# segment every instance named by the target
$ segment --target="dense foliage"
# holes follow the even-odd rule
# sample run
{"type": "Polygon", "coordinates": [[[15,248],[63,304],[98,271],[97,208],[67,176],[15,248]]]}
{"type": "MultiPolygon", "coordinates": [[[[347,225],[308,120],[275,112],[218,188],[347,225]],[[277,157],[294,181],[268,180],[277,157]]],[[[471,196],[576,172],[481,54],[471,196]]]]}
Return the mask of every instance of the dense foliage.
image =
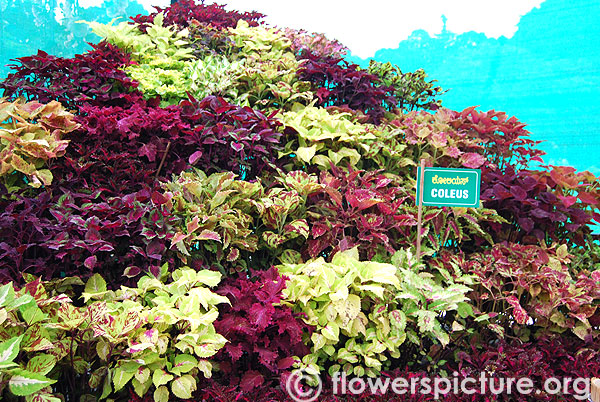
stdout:
{"type": "MultiPolygon", "coordinates": [[[[372,62],[364,69],[345,60],[346,47],[319,34],[264,25],[260,13],[243,13],[183,0],[154,14],[115,24],[88,23],[103,40],[87,53],[66,59],[40,52],[14,61],[13,72],[0,83],[0,217],[0,396],[3,400],[52,401],[285,401],[285,385],[299,367],[325,380],[321,401],[430,401],[433,395],[335,395],[331,379],[339,370],[350,376],[422,378],[480,376],[530,378],[539,389],[547,378],[600,376],[600,247],[592,226],[600,221],[600,182],[591,174],[563,166],[544,166],[541,152],[520,121],[497,111],[454,111],[441,107],[443,90],[422,71],[404,72],[392,64],[372,62]],[[417,234],[416,166],[421,158],[429,166],[482,169],[481,208],[424,207],[422,233],[417,234]],[[422,237],[424,255],[416,259],[414,247],[418,234],[422,237]]],[[[534,397],[476,392],[472,395],[445,395],[449,401],[572,400],[572,396],[539,393],[534,397]]]]}

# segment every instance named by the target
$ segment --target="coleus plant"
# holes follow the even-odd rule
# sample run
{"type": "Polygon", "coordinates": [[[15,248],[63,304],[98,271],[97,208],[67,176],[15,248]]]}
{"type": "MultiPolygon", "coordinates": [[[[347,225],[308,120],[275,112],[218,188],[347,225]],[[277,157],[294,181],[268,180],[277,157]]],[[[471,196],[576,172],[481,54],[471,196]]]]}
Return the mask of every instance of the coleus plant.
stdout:
{"type": "Polygon", "coordinates": [[[238,103],[264,110],[274,110],[284,108],[288,108],[295,102],[309,103],[313,98],[310,83],[300,80],[298,73],[300,63],[292,52],[290,40],[274,28],[259,27],[251,27],[247,22],[240,20],[235,28],[230,28],[229,31],[237,49],[233,57],[244,62],[243,68],[239,69],[235,77],[237,84],[236,88],[239,95],[238,103]]]}
{"type": "Polygon", "coordinates": [[[383,85],[394,88],[392,94],[398,101],[398,108],[405,111],[411,111],[417,109],[426,109],[437,110],[441,105],[441,100],[437,98],[445,92],[438,86],[434,86],[436,80],[426,81],[427,76],[423,69],[419,69],[413,72],[403,73],[399,67],[390,63],[382,63],[371,59],[368,67],[366,71],[379,77],[383,85]]]}
{"type": "Polygon", "coordinates": [[[343,57],[347,54],[348,50],[343,44],[336,40],[331,40],[321,33],[311,33],[304,30],[300,30],[289,28],[281,28],[280,32],[291,41],[291,49],[297,57],[302,55],[303,52],[310,51],[317,56],[324,57],[343,57]]]}
{"type": "MultiPolygon", "coordinates": [[[[403,251],[396,255],[394,261],[398,266],[370,261],[359,261],[358,248],[354,248],[334,254],[330,264],[321,257],[302,264],[282,264],[277,267],[280,273],[288,278],[283,300],[296,311],[305,314],[304,321],[308,324],[317,327],[307,341],[311,346],[311,354],[304,357],[298,365],[317,372],[325,368],[331,374],[340,370],[358,376],[377,376],[381,370],[390,367],[391,359],[400,359],[407,349],[403,344],[408,339],[422,350],[421,336],[427,336],[434,342],[446,347],[451,339],[437,319],[437,315],[459,310],[459,304],[465,304],[470,288],[461,283],[470,283],[473,279],[465,275],[456,282],[446,277],[447,284],[435,283],[428,273],[420,273],[412,255],[403,251]]],[[[409,362],[414,356],[404,356],[409,362]]]]}
{"type": "Polygon", "coordinates": [[[21,101],[9,102],[4,98],[0,98],[0,177],[9,192],[26,184],[32,187],[37,188],[50,185],[53,178],[51,171],[47,168],[49,164],[49,160],[63,156],[69,142],[62,137],[78,128],[73,115],[65,110],[56,100],[46,104],[35,102],[24,103],[21,101]]]}
{"type": "Polygon", "coordinates": [[[145,100],[160,97],[162,106],[176,104],[183,100],[188,98],[188,93],[200,100],[210,95],[221,96],[233,101],[237,100],[236,81],[236,74],[244,68],[241,62],[230,63],[225,57],[209,55],[192,61],[177,60],[171,57],[163,58],[157,58],[146,63],[128,66],[126,70],[129,76],[138,83],[138,88],[144,95],[145,100]]]}
{"type": "Polygon", "coordinates": [[[264,18],[263,14],[256,12],[242,12],[226,10],[224,5],[216,4],[199,4],[192,0],[180,0],[166,8],[156,7],[157,11],[147,16],[141,15],[131,18],[135,22],[145,29],[159,14],[164,14],[164,21],[166,25],[176,25],[184,29],[196,21],[202,23],[207,24],[220,29],[232,27],[236,27],[240,20],[246,21],[251,26],[258,26],[260,20],[264,18]]]}
{"type": "Polygon", "coordinates": [[[288,140],[283,150],[278,153],[280,157],[288,156],[292,159],[288,165],[309,166],[317,166],[321,169],[329,169],[331,164],[344,166],[348,164],[356,166],[362,156],[357,149],[368,146],[367,142],[376,138],[366,126],[353,121],[353,116],[349,113],[331,111],[318,107],[314,107],[313,102],[308,107],[298,103],[294,104],[291,110],[279,115],[284,127],[288,140]]]}
{"type": "Polygon", "coordinates": [[[249,182],[238,180],[232,172],[218,173],[207,176],[201,171],[182,173],[171,182],[164,184],[163,202],[172,215],[179,219],[176,228],[176,232],[171,239],[172,248],[177,249],[182,260],[187,264],[189,257],[198,266],[212,264],[222,269],[228,264],[242,268],[249,268],[249,264],[262,264],[267,267],[278,259],[299,259],[299,253],[292,248],[288,249],[284,245],[290,241],[306,239],[309,233],[309,228],[305,218],[306,211],[304,206],[309,195],[322,189],[316,179],[302,172],[292,172],[281,179],[279,185],[275,184],[266,189],[260,181],[249,182]],[[254,254],[261,249],[266,251],[262,255],[254,254]]]}
{"type": "MultiPolygon", "coordinates": [[[[39,308],[31,294],[25,291],[15,292],[12,282],[0,287],[0,313],[2,328],[0,332],[0,396],[8,393],[17,396],[26,396],[28,401],[38,395],[38,400],[55,401],[59,399],[50,397],[51,392],[50,388],[57,380],[45,376],[52,370],[59,359],[52,354],[42,353],[53,346],[47,338],[39,338],[40,332],[40,322],[47,318],[46,314],[39,308]],[[11,327],[19,325],[28,327],[25,331],[12,328],[11,327]],[[32,354],[26,363],[22,358],[25,353],[32,354]]],[[[58,304],[60,299],[47,299],[43,301],[49,304],[58,304]]]]}
{"type": "MultiPolygon", "coordinates": [[[[308,222],[311,229],[311,235],[303,251],[312,259],[320,255],[328,256],[338,251],[342,251],[357,246],[362,258],[389,262],[389,258],[398,250],[414,245],[416,237],[415,229],[418,211],[415,205],[415,195],[414,183],[404,181],[401,177],[376,171],[365,172],[349,168],[347,172],[332,165],[330,171],[321,172],[319,182],[324,186],[323,190],[312,195],[308,200],[307,207],[310,212],[308,222]]],[[[481,227],[483,222],[504,222],[493,210],[466,208],[427,208],[424,212],[422,237],[428,241],[428,246],[436,250],[445,247],[459,247],[465,244],[491,242],[491,238],[481,227]]]]}
{"type": "Polygon", "coordinates": [[[481,138],[475,133],[466,133],[453,127],[454,112],[446,109],[440,109],[435,114],[425,111],[416,111],[394,115],[381,136],[381,145],[374,144],[369,154],[382,167],[399,170],[392,165],[398,159],[402,172],[406,172],[406,165],[411,170],[413,165],[408,163],[408,160],[415,161],[425,159],[428,165],[446,167],[461,167],[476,169],[487,163],[485,147],[481,138]],[[386,148],[396,152],[388,151],[381,156],[377,155],[386,148]]]}
{"type": "Polygon", "coordinates": [[[480,284],[471,296],[478,311],[495,314],[495,323],[506,329],[501,331],[501,335],[510,328],[506,323],[514,322],[510,333],[528,340],[530,336],[538,336],[552,332],[562,333],[568,329],[584,341],[592,338],[594,333],[590,319],[596,319],[597,300],[600,296],[600,270],[590,272],[586,269],[570,269],[570,257],[566,244],[545,249],[532,245],[527,246],[515,244],[496,244],[490,250],[470,255],[464,267],[465,271],[476,275],[480,284]]]}
{"type": "Polygon", "coordinates": [[[56,277],[76,275],[85,279],[96,272],[101,272],[108,281],[116,286],[147,272],[157,272],[162,263],[167,262],[174,266],[174,255],[169,255],[168,248],[172,231],[173,219],[162,206],[152,203],[150,191],[142,191],[117,197],[108,197],[103,202],[101,193],[89,194],[67,192],[54,201],[49,192],[45,191],[34,197],[19,197],[15,200],[3,201],[0,216],[0,280],[4,282],[11,281],[21,283],[22,271],[49,279],[56,277]]]}
{"type": "Polygon", "coordinates": [[[217,304],[229,303],[228,299],[209,290],[218,284],[221,275],[217,272],[206,271],[198,272],[185,267],[169,274],[164,265],[159,274],[160,280],[152,275],[142,277],[135,288],[123,287],[116,291],[108,290],[103,279],[97,274],[88,279],[82,294],[85,304],[78,307],[62,290],[72,292],[72,286],[84,285],[80,279],[72,278],[43,282],[33,277],[28,277],[29,282],[16,293],[11,282],[0,288],[0,309],[3,319],[0,335],[3,360],[0,364],[0,372],[8,377],[8,391],[14,395],[27,396],[29,400],[57,401],[65,395],[101,399],[116,395],[130,383],[136,394],[143,396],[152,388],[155,402],[168,401],[171,393],[179,398],[190,398],[200,376],[211,377],[212,364],[207,360],[225,345],[226,339],[217,333],[212,323],[218,316],[217,304]]]}
{"type": "Polygon", "coordinates": [[[485,151],[483,154],[490,163],[501,170],[509,166],[521,169],[529,167],[532,162],[542,162],[541,156],[546,153],[536,147],[541,141],[535,141],[529,138],[529,132],[524,129],[526,125],[514,117],[508,117],[506,113],[492,110],[485,112],[477,111],[475,107],[469,107],[460,112],[456,111],[450,112],[450,118],[446,121],[459,132],[466,134],[469,138],[477,138],[484,146],[485,151]]]}
{"type": "Polygon", "coordinates": [[[277,161],[276,153],[281,147],[279,143],[282,136],[278,129],[282,124],[275,118],[275,113],[263,113],[258,110],[247,107],[241,107],[228,102],[224,98],[210,96],[198,102],[193,98],[180,104],[182,120],[193,128],[191,135],[187,136],[183,147],[177,152],[185,152],[189,164],[210,173],[214,172],[231,171],[239,175],[243,179],[253,179],[262,175],[262,171],[272,171],[277,161]]]}
{"type": "Polygon", "coordinates": [[[278,140],[282,135],[275,130],[281,124],[270,115],[265,115],[255,110],[234,105],[222,98],[208,97],[199,102],[194,99],[182,102],[180,107],[159,108],[156,101],[138,101],[127,108],[86,106],[81,109],[86,115],[79,118],[81,129],[67,137],[71,142],[63,164],[57,166],[55,175],[59,177],[61,184],[73,188],[101,188],[113,194],[123,194],[154,186],[158,179],[166,179],[192,166],[196,166],[208,172],[232,171],[246,178],[253,178],[276,162],[275,152],[279,149],[278,140]]]}
{"type": "MultiPolygon", "coordinates": [[[[433,334],[443,347],[447,346],[450,341],[450,335],[443,330],[450,327],[454,332],[461,333],[458,321],[454,326],[446,321],[451,317],[450,312],[456,312],[458,317],[465,318],[473,315],[467,295],[476,281],[476,277],[457,271],[454,275],[440,267],[419,264],[411,251],[399,250],[392,258],[392,262],[398,269],[397,275],[401,278],[400,286],[401,292],[394,297],[401,301],[402,309],[406,314],[409,320],[416,321],[419,332],[433,334]],[[447,325],[442,326],[442,322],[447,325]]],[[[407,332],[408,339],[421,347],[422,343],[417,332],[408,327],[407,332]]]]}
{"type": "Polygon", "coordinates": [[[163,26],[163,14],[158,14],[144,32],[139,31],[134,24],[123,22],[116,26],[99,24],[94,22],[88,23],[94,32],[109,42],[128,52],[136,63],[130,65],[125,69],[129,76],[139,84],[139,89],[147,100],[160,96],[162,106],[176,104],[187,97],[188,93],[200,99],[210,95],[226,96],[232,100],[237,99],[235,75],[243,68],[241,61],[230,62],[222,55],[207,55],[194,60],[188,29],[177,31],[170,27],[163,26]]]}
{"type": "Polygon", "coordinates": [[[160,13],[154,17],[151,25],[143,32],[139,30],[136,24],[129,23],[124,21],[116,25],[111,24],[101,24],[97,22],[91,22],[81,21],[89,26],[95,34],[101,37],[107,42],[116,46],[129,54],[134,61],[142,63],[146,63],[157,58],[170,58],[174,60],[185,60],[190,58],[193,51],[189,46],[188,36],[190,32],[186,29],[179,30],[171,26],[164,26],[164,15],[160,13]]]}
{"type": "Polygon", "coordinates": [[[218,320],[214,324],[217,331],[228,339],[228,343],[215,355],[215,360],[218,364],[221,381],[233,385],[239,385],[243,392],[249,393],[258,387],[263,388],[272,384],[273,380],[292,367],[295,361],[308,353],[310,349],[303,343],[302,334],[310,332],[310,328],[295,314],[289,306],[280,303],[283,297],[282,292],[286,285],[285,278],[280,275],[275,268],[264,271],[252,271],[250,279],[246,273],[228,278],[219,286],[217,293],[229,298],[231,304],[221,306],[218,320]]]}
{"type": "Polygon", "coordinates": [[[198,378],[212,376],[212,364],[208,359],[217,353],[228,341],[214,329],[213,323],[219,316],[217,304],[229,303],[228,299],[209,290],[220,282],[221,274],[213,271],[195,271],[185,266],[170,273],[164,264],[158,278],[153,275],[146,275],[139,280],[136,288],[123,287],[116,291],[107,290],[106,285],[98,274],[89,279],[83,296],[85,300],[101,300],[92,304],[97,311],[108,314],[89,325],[98,339],[96,350],[101,365],[95,371],[102,386],[102,399],[124,388],[130,382],[136,394],[143,397],[153,387],[153,395],[156,402],[168,402],[171,392],[176,398],[189,399],[197,385],[198,378]]]}
{"type": "Polygon", "coordinates": [[[179,109],[160,109],[155,102],[147,102],[142,99],[125,107],[103,107],[86,105],[81,108],[83,115],[77,117],[81,128],[67,137],[71,142],[62,164],[56,165],[55,174],[58,184],[76,191],[82,189],[92,192],[101,188],[106,196],[130,193],[153,186],[157,178],[169,177],[173,173],[178,173],[189,166],[187,159],[191,153],[180,156],[177,151],[167,151],[168,141],[185,141],[181,138],[189,129],[189,125],[182,120],[179,109]],[[164,156],[165,160],[159,172],[160,162],[164,156]]]}
{"type": "Polygon", "coordinates": [[[81,132],[70,137],[71,143],[63,165],[56,168],[70,187],[99,187],[115,193],[124,193],[154,186],[157,179],[167,178],[193,166],[197,166],[207,171],[217,171],[230,170],[248,177],[254,177],[277,160],[272,154],[277,148],[278,138],[282,135],[275,131],[279,124],[271,117],[249,108],[242,108],[229,103],[224,98],[208,97],[199,102],[194,99],[182,102],[181,107],[159,108],[155,101],[138,101],[127,108],[86,106],[82,110],[87,114],[80,118],[81,132]]]}
{"type": "MultiPolygon", "coordinates": [[[[600,371],[598,355],[598,342],[587,343],[575,338],[569,338],[562,336],[550,336],[541,338],[524,343],[518,339],[489,343],[484,342],[478,343],[473,342],[465,351],[458,352],[455,364],[448,368],[457,372],[460,379],[479,376],[484,373],[490,378],[529,378],[533,384],[534,393],[530,395],[511,395],[504,391],[493,397],[496,401],[549,401],[584,400],[590,388],[584,382],[575,384],[573,380],[579,378],[583,380],[598,376],[600,371]],[[566,389],[556,393],[549,393],[543,385],[550,379],[557,379],[566,384],[566,389]]],[[[477,389],[475,401],[484,401],[485,397],[490,398],[489,386],[486,394],[477,389]]],[[[449,400],[463,400],[460,395],[449,400]]]]}
{"type": "Polygon", "coordinates": [[[300,58],[303,62],[299,74],[301,80],[310,82],[313,86],[313,90],[318,101],[317,106],[347,106],[352,109],[360,111],[368,115],[370,122],[379,124],[387,111],[394,111],[397,105],[397,101],[392,94],[394,88],[384,85],[378,77],[360,69],[357,65],[349,63],[342,58],[316,55],[309,51],[304,51],[300,58]]]}
{"type": "Polygon", "coordinates": [[[546,170],[516,170],[511,166],[507,166],[503,171],[498,169],[484,169],[481,196],[485,206],[495,210],[508,221],[503,224],[490,224],[487,230],[497,242],[507,241],[525,244],[537,244],[550,246],[555,242],[571,244],[582,246],[590,241],[592,220],[600,221],[599,209],[600,205],[600,187],[595,176],[589,172],[577,172],[572,167],[550,167],[546,170]]]}
{"type": "Polygon", "coordinates": [[[189,39],[190,45],[194,50],[193,56],[197,58],[202,58],[208,55],[219,56],[223,56],[229,58],[238,51],[233,40],[229,35],[229,31],[218,28],[209,23],[192,20],[188,28],[190,33],[189,39]]]}
{"type": "Polygon", "coordinates": [[[324,370],[332,372],[343,370],[358,376],[376,376],[390,357],[400,357],[400,347],[406,338],[406,317],[404,313],[396,309],[396,305],[387,303],[400,288],[400,281],[396,274],[396,269],[393,265],[373,262],[359,262],[358,257],[358,250],[354,248],[334,255],[331,263],[327,263],[322,257],[302,264],[284,264],[277,266],[279,272],[289,278],[284,291],[284,301],[296,312],[305,313],[304,322],[316,328],[306,341],[311,346],[311,353],[303,358],[300,365],[317,372],[324,370]]]}
{"type": "Polygon", "coordinates": [[[58,101],[66,108],[79,108],[82,104],[105,105],[124,105],[139,98],[140,94],[135,89],[137,85],[122,69],[131,63],[130,57],[117,47],[105,42],[101,42],[92,46],[93,50],[70,58],[56,57],[40,50],[36,55],[15,59],[19,64],[10,65],[13,72],[0,82],[0,89],[4,90],[4,96],[14,99],[19,97],[44,103],[58,101]]]}

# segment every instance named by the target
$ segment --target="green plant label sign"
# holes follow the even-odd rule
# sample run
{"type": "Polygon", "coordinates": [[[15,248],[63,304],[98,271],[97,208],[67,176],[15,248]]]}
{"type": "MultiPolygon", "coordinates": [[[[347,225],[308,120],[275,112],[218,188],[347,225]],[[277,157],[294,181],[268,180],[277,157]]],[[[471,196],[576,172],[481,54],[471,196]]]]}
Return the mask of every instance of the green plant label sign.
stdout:
{"type": "MultiPolygon", "coordinates": [[[[423,205],[428,206],[478,207],[480,200],[480,183],[481,173],[479,169],[464,169],[448,168],[426,167],[424,172],[423,205]]],[[[418,204],[418,196],[421,184],[420,182],[421,172],[419,166],[417,174],[417,206],[418,204]]]]}

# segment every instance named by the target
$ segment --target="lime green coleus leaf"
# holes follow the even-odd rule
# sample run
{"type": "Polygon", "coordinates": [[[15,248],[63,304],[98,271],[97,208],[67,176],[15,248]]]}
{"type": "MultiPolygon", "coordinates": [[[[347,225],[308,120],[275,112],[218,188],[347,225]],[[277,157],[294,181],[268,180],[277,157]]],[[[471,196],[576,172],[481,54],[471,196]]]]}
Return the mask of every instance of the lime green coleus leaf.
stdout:
{"type": "Polygon", "coordinates": [[[176,355],[172,368],[170,370],[173,374],[178,375],[189,372],[198,365],[198,360],[194,356],[187,354],[176,355]]]}
{"type": "Polygon", "coordinates": [[[171,390],[176,397],[183,399],[189,399],[192,397],[192,393],[197,389],[197,385],[195,379],[190,375],[185,375],[174,379],[171,383],[171,390]]]}
{"type": "Polygon", "coordinates": [[[134,361],[122,361],[120,366],[116,367],[112,372],[112,380],[114,387],[114,392],[118,391],[124,387],[134,376],[141,364],[134,361]]]}
{"type": "Polygon", "coordinates": [[[15,369],[11,371],[12,376],[9,381],[9,389],[14,395],[21,396],[30,395],[56,382],[57,381],[48,378],[43,375],[20,369],[15,369]]]}
{"type": "Polygon", "coordinates": [[[144,382],[139,381],[135,376],[132,380],[132,384],[134,389],[134,391],[138,396],[143,397],[148,391],[152,385],[152,381],[148,380],[144,382]]]}
{"type": "Polygon", "coordinates": [[[20,307],[21,314],[25,322],[30,326],[38,322],[45,320],[49,316],[43,312],[35,303],[30,303],[26,305],[20,307]]]}
{"type": "Polygon", "coordinates": [[[306,163],[310,163],[315,154],[317,150],[317,146],[318,145],[314,144],[312,146],[306,147],[300,147],[296,149],[296,153],[299,159],[306,163]]]}
{"type": "Polygon", "coordinates": [[[12,338],[4,342],[0,343],[0,369],[3,368],[13,367],[17,365],[13,361],[17,356],[19,352],[19,347],[24,335],[20,335],[20,336],[12,338]]]}
{"type": "Polygon", "coordinates": [[[4,307],[5,306],[14,299],[15,295],[14,289],[12,283],[13,282],[10,282],[0,287],[0,307],[4,307]]]}
{"type": "Polygon", "coordinates": [[[107,291],[107,285],[105,281],[100,274],[95,274],[90,277],[86,283],[85,288],[85,292],[90,293],[101,293],[107,291]]]}
{"type": "Polygon", "coordinates": [[[207,360],[201,359],[198,363],[198,367],[200,371],[204,374],[205,378],[210,378],[212,375],[212,364],[207,360]]]}
{"type": "Polygon", "coordinates": [[[152,381],[156,388],[166,384],[174,378],[174,376],[166,372],[166,371],[162,369],[158,369],[156,370],[155,370],[152,376],[152,381]]]}
{"type": "Polygon", "coordinates": [[[196,273],[196,280],[210,287],[214,287],[219,284],[220,280],[221,280],[222,274],[216,271],[203,270],[196,273]]]}
{"type": "Polygon", "coordinates": [[[167,387],[163,385],[162,385],[158,387],[157,387],[153,394],[154,400],[156,402],[168,402],[170,393],[167,387]]]}
{"type": "Polygon", "coordinates": [[[338,342],[339,340],[339,327],[335,322],[331,322],[326,325],[326,326],[322,328],[321,332],[325,338],[329,340],[329,341],[338,342]]]}

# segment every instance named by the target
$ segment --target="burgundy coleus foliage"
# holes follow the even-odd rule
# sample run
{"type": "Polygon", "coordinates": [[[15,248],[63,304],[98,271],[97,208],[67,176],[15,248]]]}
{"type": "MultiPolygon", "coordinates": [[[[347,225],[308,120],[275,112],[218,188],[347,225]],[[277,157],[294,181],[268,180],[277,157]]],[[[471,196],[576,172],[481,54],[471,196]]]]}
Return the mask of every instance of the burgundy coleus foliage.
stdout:
{"type": "Polygon", "coordinates": [[[231,305],[220,309],[219,318],[214,324],[217,331],[228,339],[226,346],[214,357],[219,363],[220,371],[229,384],[238,384],[243,391],[248,392],[255,388],[271,384],[274,378],[278,379],[282,372],[291,368],[294,362],[293,356],[301,357],[310,352],[309,348],[302,342],[302,333],[310,333],[310,328],[295,315],[289,306],[279,304],[282,299],[282,291],[285,287],[285,278],[279,275],[275,267],[265,271],[252,271],[252,280],[245,274],[226,279],[217,290],[218,293],[229,298],[231,305]]]}
{"type": "Polygon", "coordinates": [[[209,173],[227,170],[238,174],[243,178],[254,178],[260,175],[263,169],[271,169],[277,161],[277,151],[281,149],[280,140],[282,134],[276,130],[282,125],[275,117],[276,112],[266,115],[249,107],[241,107],[234,105],[219,97],[210,96],[198,102],[192,98],[180,103],[182,119],[193,128],[191,134],[185,138],[184,149],[192,151],[188,158],[189,163],[200,168],[209,173]]]}
{"type": "MultiPolygon", "coordinates": [[[[576,395],[581,396],[585,385],[580,383],[578,391],[573,389],[573,380],[569,383],[567,391],[569,395],[558,394],[550,395],[544,391],[544,383],[547,379],[556,378],[562,382],[564,378],[590,378],[600,375],[600,346],[598,342],[587,343],[575,338],[571,338],[560,336],[538,338],[534,342],[522,343],[518,339],[511,342],[473,344],[470,350],[457,353],[457,366],[451,368],[459,373],[459,379],[470,377],[478,378],[481,373],[486,373],[487,377],[502,378],[528,378],[533,381],[534,389],[541,392],[530,395],[519,395],[514,391],[511,396],[506,393],[500,394],[493,400],[502,401],[574,401],[576,395]]],[[[454,400],[466,400],[459,395],[454,400]]],[[[484,401],[483,396],[479,395],[477,400],[484,401]]]]}
{"type": "Polygon", "coordinates": [[[588,172],[575,173],[575,169],[570,167],[551,167],[549,171],[517,171],[511,166],[507,166],[503,171],[493,168],[482,169],[481,198],[486,208],[491,208],[508,220],[508,224],[493,223],[486,228],[495,241],[507,241],[525,244],[549,244],[553,242],[567,242],[582,246],[591,232],[592,219],[600,222],[600,216],[596,213],[600,206],[600,192],[589,184],[596,178],[588,172]]]}
{"type": "Polygon", "coordinates": [[[55,179],[55,185],[81,189],[85,188],[91,190],[102,189],[105,195],[116,195],[128,193],[151,187],[154,183],[162,157],[167,155],[159,176],[161,178],[170,178],[171,173],[178,173],[190,166],[187,159],[191,153],[184,148],[185,141],[183,137],[189,132],[189,125],[182,121],[179,109],[173,107],[165,109],[158,107],[157,102],[147,102],[140,99],[126,107],[105,107],[86,105],[81,108],[83,115],[78,118],[81,128],[69,136],[70,143],[61,164],[52,168],[55,179]],[[167,153],[169,141],[173,142],[167,153]]]}
{"type": "Polygon", "coordinates": [[[143,27],[152,22],[157,14],[163,12],[164,14],[164,25],[177,25],[182,28],[188,27],[194,20],[201,23],[206,23],[218,28],[236,27],[239,20],[244,20],[251,26],[257,26],[264,15],[257,12],[247,12],[229,11],[224,9],[225,5],[213,4],[198,4],[193,0],[180,0],[166,8],[156,7],[157,11],[149,15],[139,15],[130,18],[135,22],[139,24],[143,27]]]}
{"type": "Polygon", "coordinates": [[[15,59],[20,63],[10,66],[15,72],[11,73],[0,85],[0,89],[4,89],[4,96],[11,98],[23,97],[29,100],[36,100],[42,103],[47,103],[53,100],[58,101],[68,108],[77,108],[84,104],[103,105],[125,105],[142,97],[141,93],[135,90],[137,83],[129,78],[122,68],[131,64],[130,57],[117,47],[104,42],[93,46],[92,51],[69,58],[56,57],[40,50],[37,55],[15,59]]]}
{"type": "Polygon", "coordinates": [[[404,188],[400,187],[391,179],[375,171],[367,172],[352,170],[346,172],[332,165],[331,172],[321,172],[320,182],[326,186],[322,192],[308,198],[307,207],[315,213],[309,214],[309,224],[311,228],[311,235],[307,243],[306,251],[309,257],[314,258],[324,253],[332,255],[358,245],[361,258],[372,258],[377,252],[386,251],[392,254],[402,246],[410,243],[410,228],[416,224],[416,217],[398,214],[399,205],[411,201],[404,188]]]}
{"type": "Polygon", "coordinates": [[[311,82],[317,99],[317,106],[347,106],[354,110],[360,111],[368,115],[370,122],[378,124],[387,110],[395,110],[398,101],[392,96],[393,88],[382,85],[378,77],[359,69],[357,65],[349,63],[342,58],[320,57],[308,51],[302,53],[299,59],[304,61],[298,75],[301,80],[311,82]]]}
{"type": "Polygon", "coordinates": [[[125,277],[132,278],[143,272],[151,272],[157,274],[162,263],[175,261],[165,257],[172,234],[170,230],[171,218],[165,210],[151,201],[151,193],[146,190],[131,194],[125,194],[102,201],[101,190],[91,194],[68,192],[53,198],[48,190],[33,198],[20,197],[16,200],[1,199],[0,208],[0,283],[12,281],[18,283],[23,280],[21,273],[26,272],[47,279],[68,276],[88,277],[95,272],[101,273],[115,289],[128,281],[125,277]]]}
{"type": "Polygon", "coordinates": [[[243,108],[229,103],[221,98],[209,97],[199,102],[195,100],[183,101],[180,106],[158,107],[157,102],[139,99],[127,107],[104,107],[85,105],[80,109],[84,115],[78,118],[81,128],[68,136],[70,143],[65,156],[52,170],[55,177],[55,185],[73,188],[102,189],[105,195],[115,195],[132,192],[155,186],[157,179],[170,179],[172,175],[194,166],[202,169],[207,173],[232,171],[246,178],[254,177],[274,164],[281,134],[274,130],[281,124],[273,118],[247,107],[243,108]]]}

